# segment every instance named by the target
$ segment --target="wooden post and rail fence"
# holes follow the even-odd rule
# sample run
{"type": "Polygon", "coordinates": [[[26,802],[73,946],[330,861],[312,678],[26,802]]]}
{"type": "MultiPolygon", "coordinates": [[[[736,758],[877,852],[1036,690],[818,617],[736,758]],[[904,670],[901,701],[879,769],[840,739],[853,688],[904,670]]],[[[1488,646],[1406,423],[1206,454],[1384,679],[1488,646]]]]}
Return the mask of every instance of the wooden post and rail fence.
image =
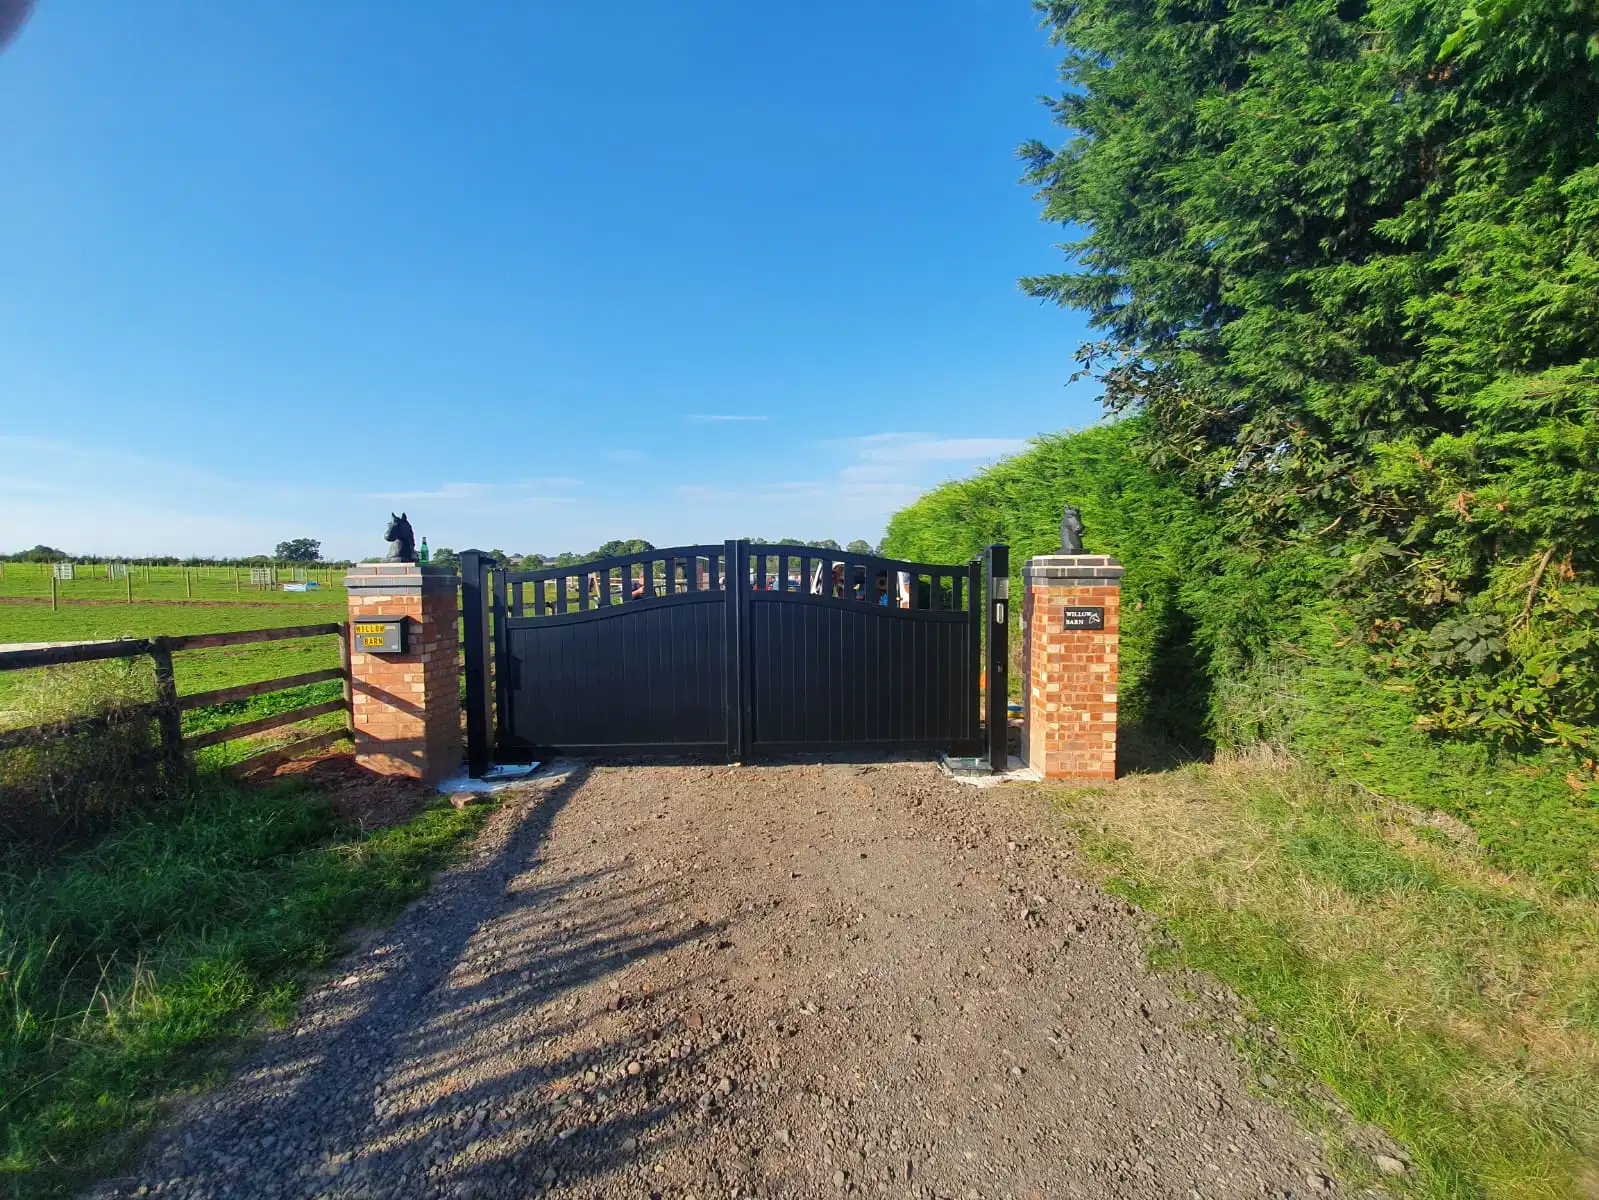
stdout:
{"type": "Polygon", "coordinates": [[[351,737],[350,645],[345,622],[268,629],[63,645],[0,652],[0,672],[145,656],[152,660],[157,698],[152,702],[29,728],[0,731],[0,751],[84,734],[142,716],[154,721],[159,731],[161,755],[170,779],[187,774],[195,750],[255,735],[337,712],[345,713],[344,725],[254,754],[227,767],[227,773],[240,777],[273,767],[308,752],[351,737]],[[340,639],[340,666],[180,696],[176,687],[173,654],[187,651],[334,635],[340,639]],[[184,712],[330,680],[343,680],[342,697],[184,736],[181,726],[184,712]]]}

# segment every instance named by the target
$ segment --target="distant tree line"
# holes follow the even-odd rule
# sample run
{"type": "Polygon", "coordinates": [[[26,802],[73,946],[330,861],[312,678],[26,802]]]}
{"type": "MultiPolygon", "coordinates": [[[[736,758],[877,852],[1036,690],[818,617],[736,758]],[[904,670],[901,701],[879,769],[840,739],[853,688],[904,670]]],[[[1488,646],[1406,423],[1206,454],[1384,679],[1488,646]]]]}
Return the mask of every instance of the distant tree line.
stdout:
{"type": "Polygon", "coordinates": [[[852,554],[875,554],[878,550],[864,539],[854,539],[842,547],[834,539],[807,540],[795,538],[768,539],[757,537],[745,538],[751,545],[765,545],[794,546],[818,549],[840,551],[852,554]]]}
{"type": "MultiPolygon", "coordinates": [[[[166,555],[133,557],[98,554],[75,554],[43,544],[11,554],[0,554],[0,562],[38,563],[71,562],[89,564],[120,562],[144,566],[266,566],[288,563],[299,565],[352,566],[353,560],[324,560],[319,539],[299,538],[278,542],[272,555],[261,554],[241,557],[183,556],[166,555]]],[[[657,549],[652,543],[640,538],[611,540],[589,552],[567,551],[553,555],[537,553],[513,554],[497,548],[481,552],[499,568],[515,566],[525,569],[574,566],[598,559],[643,554],[657,549]]],[[[753,545],[796,546],[868,555],[879,551],[866,541],[858,538],[841,547],[834,539],[765,538],[753,537],[745,539],[753,545]]],[[[430,562],[453,567],[459,564],[459,551],[442,545],[430,553],[430,562]]]]}
{"type": "Polygon", "coordinates": [[[39,544],[29,549],[9,554],[0,554],[0,562],[21,563],[45,563],[68,562],[83,564],[124,563],[141,566],[237,567],[262,567],[287,563],[333,567],[354,565],[352,560],[328,560],[320,557],[320,542],[313,539],[297,539],[277,544],[275,555],[260,554],[234,557],[156,555],[150,556],[132,556],[70,553],[55,547],[39,544]]]}
{"type": "MultiPolygon", "coordinates": [[[[515,567],[534,570],[549,567],[569,567],[600,559],[645,554],[658,548],[642,538],[609,541],[587,553],[568,551],[553,555],[537,553],[514,554],[497,548],[480,552],[498,568],[515,567]]],[[[833,539],[809,540],[794,538],[771,539],[752,537],[745,539],[753,545],[797,546],[859,554],[875,553],[872,544],[857,538],[843,548],[833,539]]],[[[459,561],[459,551],[442,546],[432,551],[430,561],[439,565],[456,566],[459,561]]]]}

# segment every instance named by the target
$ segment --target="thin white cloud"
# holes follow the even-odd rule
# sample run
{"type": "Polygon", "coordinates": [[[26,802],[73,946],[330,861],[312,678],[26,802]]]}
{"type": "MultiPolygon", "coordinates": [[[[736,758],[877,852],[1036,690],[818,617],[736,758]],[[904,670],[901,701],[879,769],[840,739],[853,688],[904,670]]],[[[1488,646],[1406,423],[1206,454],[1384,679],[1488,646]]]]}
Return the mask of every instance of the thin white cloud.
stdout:
{"type": "Polygon", "coordinates": [[[68,475],[78,479],[77,473],[91,468],[101,481],[122,477],[147,485],[153,478],[164,483],[231,491],[253,490],[259,485],[238,477],[195,468],[183,462],[152,459],[136,453],[22,435],[0,434],[0,458],[7,462],[14,481],[30,476],[35,483],[55,484],[68,475]]]}
{"type": "Polygon", "coordinates": [[[364,493],[363,498],[381,500],[391,503],[426,502],[455,502],[479,500],[493,493],[490,485],[461,482],[443,483],[433,489],[374,492],[364,493]]]}
{"type": "Polygon", "coordinates": [[[840,472],[840,479],[846,482],[857,483],[887,481],[900,477],[903,473],[903,468],[898,464],[859,464],[845,467],[840,472]]]}
{"type": "Polygon", "coordinates": [[[770,418],[766,415],[728,414],[684,414],[687,420],[700,423],[751,422],[764,422],[770,418]]]}
{"type": "Polygon", "coordinates": [[[294,517],[283,518],[204,513],[181,509],[170,504],[131,501],[125,496],[113,498],[115,519],[108,519],[108,499],[79,496],[42,502],[27,500],[6,504],[0,523],[10,541],[0,549],[19,550],[38,542],[58,547],[72,554],[140,556],[155,554],[194,555],[239,555],[270,552],[275,543],[286,537],[322,533],[313,526],[294,517]]]}
{"type": "Polygon", "coordinates": [[[812,505],[869,505],[874,519],[882,517],[877,511],[885,503],[897,504],[907,502],[925,489],[918,483],[903,480],[863,482],[832,480],[756,484],[746,487],[720,487],[705,485],[678,485],[674,493],[687,501],[700,504],[754,506],[766,509],[792,509],[791,521],[803,522],[813,514],[812,505]]]}
{"type": "Polygon", "coordinates": [[[675,490],[676,494],[687,500],[699,503],[720,503],[750,499],[750,493],[701,485],[679,485],[675,490]]]}
{"type": "Polygon", "coordinates": [[[0,492],[29,495],[73,495],[77,489],[65,483],[54,483],[47,481],[6,476],[0,478],[0,492]]]}
{"type": "Polygon", "coordinates": [[[543,480],[524,480],[508,483],[454,481],[422,489],[363,493],[364,498],[396,503],[480,504],[486,502],[498,502],[502,504],[534,504],[539,503],[568,504],[577,502],[574,497],[533,493],[529,489],[538,486],[574,485],[579,481],[563,478],[543,480]]]}
{"type": "Polygon", "coordinates": [[[830,444],[855,450],[861,459],[874,463],[891,463],[972,462],[990,460],[1018,453],[1026,449],[1029,443],[1023,438],[957,438],[939,437],[924,433],[896,433],[890,432],[836,440],[830,444]]]}

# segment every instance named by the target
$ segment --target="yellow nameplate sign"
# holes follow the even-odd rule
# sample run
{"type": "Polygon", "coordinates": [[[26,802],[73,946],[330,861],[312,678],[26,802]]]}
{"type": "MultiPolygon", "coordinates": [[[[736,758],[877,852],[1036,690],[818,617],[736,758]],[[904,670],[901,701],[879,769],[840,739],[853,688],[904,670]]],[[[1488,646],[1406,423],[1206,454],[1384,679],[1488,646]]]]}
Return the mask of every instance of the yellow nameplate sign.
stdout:
{"type": "Polygon", "coordinates": [[[406,652],[405,636],[406,622],[404,617],[395,617],[353,623],[352,631],[355,648],[365,652],[377,654],[402,654],[406,652]]]}

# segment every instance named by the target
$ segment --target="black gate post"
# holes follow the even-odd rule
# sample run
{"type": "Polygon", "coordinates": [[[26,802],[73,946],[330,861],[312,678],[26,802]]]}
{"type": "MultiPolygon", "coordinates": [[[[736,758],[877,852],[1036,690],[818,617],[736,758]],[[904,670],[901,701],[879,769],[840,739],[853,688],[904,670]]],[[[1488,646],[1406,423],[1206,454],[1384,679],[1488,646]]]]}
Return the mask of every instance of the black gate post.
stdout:
{"type": "Polygon", "coordinates": [[[487,567],[483,553],[477,550],[465,550],[460,553],[463,635],[465,666],[467,734],[469,775],[478,779],[487,773],[490,762],[490,693],[488,684],[489,642],[487,567]]]}
{"type": "Polygon", "coordinates": [[[992,772],[1003,773],[1008,769],[1008,656],[1009,550],[1005,544],[993,544],[985,552],[985,599],[988,612],[986,673],[988,756],[992,772]]]}

